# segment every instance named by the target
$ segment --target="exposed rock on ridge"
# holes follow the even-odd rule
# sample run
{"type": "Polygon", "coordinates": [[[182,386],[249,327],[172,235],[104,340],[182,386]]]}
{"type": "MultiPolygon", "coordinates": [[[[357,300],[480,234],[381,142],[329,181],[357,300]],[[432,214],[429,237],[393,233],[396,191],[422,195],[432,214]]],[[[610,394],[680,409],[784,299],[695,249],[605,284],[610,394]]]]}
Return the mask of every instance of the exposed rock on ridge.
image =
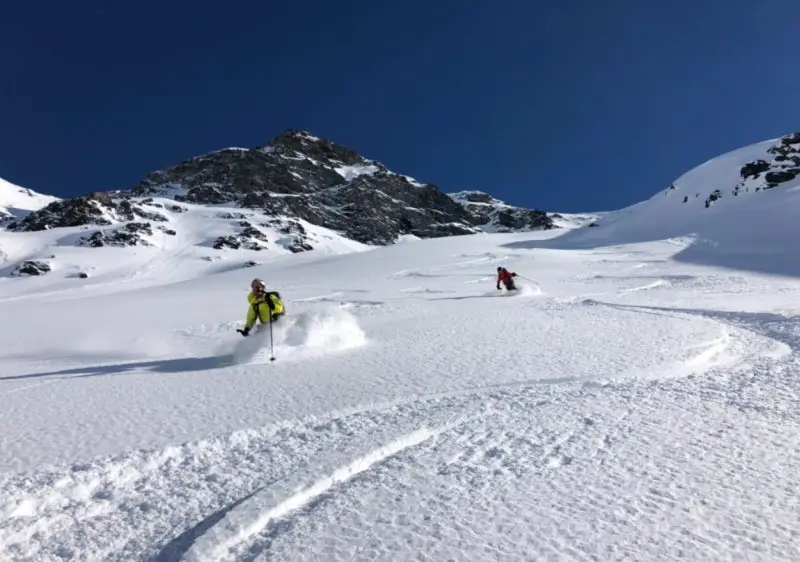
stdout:
{"type": "Polygon", "coordinates": [[[800,133],[793,133],[782,137],[778,143],[769,148],[767,152],[775,157],[771,162],[761,159],[748,163],[742,167],[740,174],[742,179],[742,184],[736,186],[735,191],[739,190],[747,179],[760,179],[763,173],[764,189],[771,189],[781,184],[792,180],[800,174],[800,133]]]}
{"type": "Polygon", "coordinates": [[[507,232],[537,230],[544,230],[557,228],[552,219],[546,212],[534,209],[527,209],[511,206],[481,191],[462,191],[451,195],[451,197],[465,207],[471,216],[472,223],[480,226],[482,230],[497,232],[507,232]]]}

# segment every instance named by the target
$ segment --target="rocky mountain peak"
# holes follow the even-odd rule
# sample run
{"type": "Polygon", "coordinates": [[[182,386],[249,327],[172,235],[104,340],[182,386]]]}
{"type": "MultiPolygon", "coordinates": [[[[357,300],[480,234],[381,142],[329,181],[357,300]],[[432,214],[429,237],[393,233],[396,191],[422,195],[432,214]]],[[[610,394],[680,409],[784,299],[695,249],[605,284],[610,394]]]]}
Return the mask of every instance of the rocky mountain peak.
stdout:
{"type": "Polygon", "coordinates": [[[314,241],[307,237],[306,226],[321,227],[339,236],[368,245],[392,244],[401,236],[412,235],[423,238],[475,233],[484,230],[500,231],[555,228],[553,222],[545,212],[513,207],[480,192],[472,192],[466,197],[449,196],[437,187],[394,172],[381,163],[363,156],[351,148],[317,136],[305,130],[288,129],[261,146],[249,148],[226,148],[184,160],[167,168],[151,172],[129,190],[104,192],[53,202],[8,224],[10,230],[28,231],[62,228],[98,229],[76,241],[78,245],[93,247],[105,245],[146,245],[155,232],[177,235],[170,223],[191,206],[222,206],[242,209],[242,213],[230,213],[231,233],[208,240],[205,245],[219,251],[246,249],[261,250],[267,247],[269,238],[262,227],[281,233],[283,246],[292,251],[312,250],[314,241]]]}
{"type": "Polygon", "coordinates": [[[366,159],[352,149],[343,145],[335,143],[329,140],[320,138],[305,130],[289,129],[267,142],[263,149],[267,152],[277,152],[285,156],[292,156],[292,153],[301,154],[310,157],[327,164],[356,165],[366,163],[366,159]]]}
{"type": "Polygon", "coordinates": [[[451,194],[454,199],[471,203],[483,203],[488,204],[497,203],[501,204],[503,203],[487,193],[480,191],[473,190],[471,191],[463,191],[451,194]]]}

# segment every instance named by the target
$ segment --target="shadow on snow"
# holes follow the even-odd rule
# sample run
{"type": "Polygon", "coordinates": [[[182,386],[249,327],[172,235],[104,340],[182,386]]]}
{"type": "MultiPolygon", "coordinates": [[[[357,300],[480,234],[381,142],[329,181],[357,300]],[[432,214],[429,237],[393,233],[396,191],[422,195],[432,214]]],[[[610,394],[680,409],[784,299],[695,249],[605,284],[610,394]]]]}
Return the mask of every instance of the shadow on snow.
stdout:
{"type": "Polygon", "coordinates": [[[188,528],[182,533],[165,544],[158,553],[150,558],[148,562],[179,562],[197,539],[218,523],[231,511],[258,493],[276,482],[277,481],[273,481],[256,489],[245,496],[231,503],[212,513],[194,525],[188,528]]]}
{"type": "Polygon", "coordinates": [[[78,378],[117,374],[137,371],[141,372],[174,373],[211,370],[233,366],[235,362],[232,355],[193,358],[178,358],[126,363],[120,363],[80,367],[5,377],[0,378],[0,382],[14,381],[49,377],[54,376],[62,376],[70,378],[78,378]]]}

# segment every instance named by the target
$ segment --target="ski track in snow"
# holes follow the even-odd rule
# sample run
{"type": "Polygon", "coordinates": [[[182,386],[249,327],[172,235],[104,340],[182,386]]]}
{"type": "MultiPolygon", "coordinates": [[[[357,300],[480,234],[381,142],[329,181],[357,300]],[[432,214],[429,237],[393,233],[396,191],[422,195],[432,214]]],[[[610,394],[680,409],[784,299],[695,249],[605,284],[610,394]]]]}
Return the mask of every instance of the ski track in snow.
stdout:
{"type": "Polygon", "coordinates": [[[617,385],[576,385],[565,390],[544,386],[512,387],[456,397],[430,399],[350,414],[328,420],[288,423],[265,430],[240,431],[229,438],[128,455],[108,462],[78,464],[64,472],[44,472],[4,484],[18,491],[0,512],[21,527],[14,538],[14,525],[3,525],[3,542],[31,541],[37,531],[50,538],[43,546],[62,557],[89,560],[259,560],[261,555],[280,560],[349,559],[404,559],[424,551],[430,559],[545,557],[655,558],[684,552],[705,559],[731,556],[744,545],[754,558],[791,559],[800,553],[791,547],[798,502],[788,475],[800,468],[794,449],[800,446],[795,395],[784,392],[794,383],[783,368],[747,375],[733,394],[723,375],[708,377],[705,385],[674,381],[617,385]],[[421,420],[450,425],[438,434],[413,433],[421,420]],[[765,458],[752,442],[771,442],[779,446],[773,455],[765,458]],[[406,430],[412,439],[383,449],[392,433],[401,438],[406,430]],[[775,393],[769,409],[758,407],[762,393],[775,393]],[[120,537],[98,552],[97,537],[120,537]],[[372,455],[350,449],[374,442],[372,455]],[[39,514],[32,528],[21,524],[32,514],[39,514]],[[775,414],[789,417],[776,424],[775,414]]]}
{"type": "MultiPolygon", "coordinates": [[[[0,407],[0,559],[12,561],[417,560],[601,559],[794,560],[800,558],[800,500],[793,483],[800,466],[799,317],[800,283],[672,263],[673,242],[576,252],[506,251],[499,242],[520,237],[494,235],[411,244],[337,258],[265,269],[264,277],[310,280],[306,285],[279,287],[291,315],[275,327],[276,363],[269,363],[265,331],[245,340],[232,331],[241,324],[245,288],[254,271],[217,275],[176,289],[153,287],[115,305],[130,321],[121,335],[96,331],[111,315],[103,299],[82,319],[73,312],[83,301],[50,299],[48,313],[75,316],[76,326],[57,350],[40,350],[37,359],[1,357],[0,407]],[[517,294],[495,290],[493,272],[498,263],[531,277],[517,294]],[[186,312],[159,320],[150,338],[138,334],[166,305],[186,312]]],[[[21,350],[60,334],[44,325],[44,333],[9,334],[21,350]]],[[[31,314],[28,305],[0,303],[5,318],[31,314]]],[[[165,262],[150,262],[144,275],[157,275],[165,262]]]]}

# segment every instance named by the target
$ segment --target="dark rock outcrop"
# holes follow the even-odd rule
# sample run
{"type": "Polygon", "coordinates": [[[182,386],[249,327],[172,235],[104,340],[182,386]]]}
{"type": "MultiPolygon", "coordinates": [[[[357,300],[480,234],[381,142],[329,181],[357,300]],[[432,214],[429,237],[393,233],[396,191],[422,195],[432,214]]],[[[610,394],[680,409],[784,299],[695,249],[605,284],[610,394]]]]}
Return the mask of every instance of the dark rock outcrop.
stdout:
{"type": "Polygon", "coordinates": [[[10,275],[15,277],[24,276],[40,276],[50,272],[52,267],[47,262],[38,260],[27,260],[21,262],[15,266],[10,275]]]}
{"type": "Polygon", "coordinates": [[[9,230],[22,231],[39,231],[53,228],[81,226],[86,225],[112,225],[109,215],[113,212],[113,201],[98,196],[94,194],[84,196],[52,202],[41,209],[33,212],[18,221],[8,225],[9,230]]]}
{"type": "Polygon", "coordinates": [[[94,247],[115,246],[121,247],[136,246],[153,246],[143,236],[153,236],[152,226],[146,222],[130,222],[119,228],[96,231],[91,235],[87,237],[83,237],[78,240],[77,245],[82,246],[94,247]]]}
{"type": "Polygon", "coordinates": [[[306,229],[298,221],[287,219],[273,219],[261,225],[275,229],[284,236],[277,241],[281,245],[293,253],[313,250],[313,247],[309,244],[306,229]]]}
{"type": "Polygon", "coordinates": [[[760,159],[746,164],[740,169],[740,176],[744,179],[751,177],[756,178],[761,174],[769,170],[771,165],[766,161],[762,159],[760,159]]]}
{"type": "Polygon", "coordinates": [[[168,222],[168,217],[161,213],[147,210],[141,205],[126,198],[116,198],[106,193],[91,193],[89,195],[52,202],[41,209],[32,212],[20,220],[7,226],[10,230],[19,231],[39,231],[55,228],[83,226],[87,225],[106,226],[121,222],[143,219],[156,222],[168,222]]]}
{"type": "Polygon", "coordinates": [[[238,234],[218,237],[212,244],[213,248],[218,250],[227,249],[234,249],[232,250],[244,249],[258,251],[264,250],[268,240],[267,236],[260,230],[247,221],[243,221],[238,224],[241,228],[238,234]]]}
{"type": "Polygon", "coordinates": [[[792,133],[782,137],[777,143],[768,149],[767,153],[775,157],[770,161],[759,159],[745,164],[740,171],[742,182],[734,187],[734,195],[738,195],[745,181],[761,179],[763,173],[764,185],[754,186],[754,191],[761,191],[761,189],[771,189],[796,178],[800,173],[800,133],[792,133]]]}
{"type": "Polygon", "coordinates": [[[722,192],[718,189],[716,189],[708,196],[705,202],[705,207],[708,208],[710,207],[712,203],[716,201],[722,197],[722,192]]]}
{"type": "Polygon", "coordinates": [[[780,184],[792,180],[800,174],[800,168],[789,168],[781,170],[771,171],[765,174],[765,179],[769,187],[775,187],[780,184]]]}

